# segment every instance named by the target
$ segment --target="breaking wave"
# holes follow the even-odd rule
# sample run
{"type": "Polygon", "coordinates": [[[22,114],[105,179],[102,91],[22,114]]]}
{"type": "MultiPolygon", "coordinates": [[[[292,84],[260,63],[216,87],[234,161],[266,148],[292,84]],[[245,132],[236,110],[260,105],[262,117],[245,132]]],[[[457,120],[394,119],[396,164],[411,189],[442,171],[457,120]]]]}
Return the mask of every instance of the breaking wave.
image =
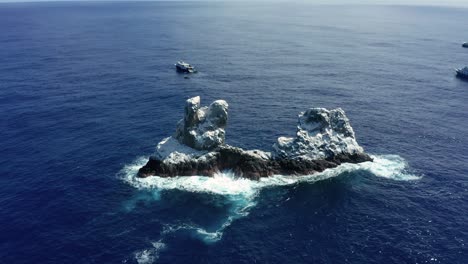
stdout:
{"type": "Polygon", "coordinates": [[[123,179],[128,183],[136,188],[141,189],[168,190],[181,190],[191,192],[199,192],[216,194],[230,196],[240,195],[246,197],[250,197],[255,196],[263,187],[292,185],[301,182],[314,182],[341,175],[344,173],[356,171],[367,171],[378,177],[402,181],[417,180],[422,177],[408,172],[408,164],[403,158],[397,155],[373,155],[374,161],[357,164],[346,163],[334,168],[310,175],[293,177],[291,176],[278,175],[262,178],[258,181],[235,177],[232,172],[224,172],[216,174],[214,177],[198,176],[184,177],[154,177],[140,178],[136,177],[138,169],[145,165],[148,159],[143,157],[138,159],[132,164],[125,166],[123,170],[123,179]]]}
{"type": "Polygon", "coordinates": [[[227,218],[215,231],[210,231],[200,226],[190,223],[183,223],[175,225],[166,225],[161,234],[162,239],[153,244],[152,248],[136,252],[135,257],[138,263],[153,263],[158,257],[159,252],[167,246],[162,241],[167,234],[179,232],[191,232],[207,243],[219,241],[222,237],[224,229],[234,221],[249,214],[249,209],[256,205],[255,199],[263,188],[278,186],[285,186],[305,182],[314,182],[338,176],[345,173],[364,171],[368,172],[375,176],[394,180],[405,181],[417,180],[422,177],[409,172],[407,162],[401,157],[397,155],[373,155],[374,161],[357,164],[346,163],[334,168],[316,174],[296,177],[279,175],[263,178],[257,181],[237,177],[231,172],[223,172],[210,177],[202,176],[180,177],[173,177],[167,178],[154,176],[145,178],[136,177],[138,170],[148,161],[147,157],[139,158],[133,163],[124,167],[122,171],[122,179],[137,189],[154,191],[154,197],[159,197],[159,192],[166,190],[178,190],[190,192],[214,194],[225,196],[232,206],[227,218]]]}

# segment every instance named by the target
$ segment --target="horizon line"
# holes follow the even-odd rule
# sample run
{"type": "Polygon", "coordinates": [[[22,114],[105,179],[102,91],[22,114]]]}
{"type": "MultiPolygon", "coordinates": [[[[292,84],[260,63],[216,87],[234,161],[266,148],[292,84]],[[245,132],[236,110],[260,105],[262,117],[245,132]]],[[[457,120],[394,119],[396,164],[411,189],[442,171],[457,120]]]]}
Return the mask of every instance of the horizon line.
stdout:
{"type": "Polygon", "coordinates": [[[223,3],[221,2],[230,3],[278,3],[296,3],[326,6],[333,6],[337,5],[346,6],[395,6],[428,7],[449,7],[453,8],[457,7],[464,8],[468,7],[468,3],[464,3],[454,2],[450,3],[428,2],[429,3],[399,2],[388,3],[380,2],[376,3],[371,1],[369,2],[363,1],[365,2],[360,1],[352,3],[342,3],[338,1],[336,2],[329,2],[325,1],[311,2],[303,0],[295,0],[291,1],[285,0],[255,0],[251,1],[245,0],[133,0],[135,1],[129,0],[0,0],[0,4],[8,3],[12,4],[17,3],[76,3],[80,2],[87,3],[97,3],[104,2],[108,3],[117,2],[156,2],[214,2],[223,3]]]}

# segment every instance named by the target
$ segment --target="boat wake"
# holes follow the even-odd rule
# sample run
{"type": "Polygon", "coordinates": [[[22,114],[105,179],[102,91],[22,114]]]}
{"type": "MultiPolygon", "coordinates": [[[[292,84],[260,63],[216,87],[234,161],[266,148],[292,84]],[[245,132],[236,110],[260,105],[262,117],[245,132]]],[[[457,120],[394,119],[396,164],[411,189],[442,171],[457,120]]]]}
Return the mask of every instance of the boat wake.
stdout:
{"type": "Polygon", "coordinates": [[[177,190],[186,192],[211,194],[224,196],[230,204],[230,211],[227,218],[213,231],[192,223],[167,224],[161,233],[161,240],[152,243],[152,247],[135,253],[135,257],[138,263],[152,263],[157,260],[160,252],[167,246],[163,241],[167,235],[180,232],[187,232],[198,237],[206,243],[213,243],[220,240],[226,227],[230,226],[232,222],[249,214],[249,210],[256,205],[256,198],[262,189],[270,187],[292,185],[300,183],[310,183],[338,176],[346,173],[362,171],[368,172],[375,176],[394,180],[405,181],[417,180],[422,177],[409,172],[407,162],[401,157],[397,155],[373,155],[374,161],[356,164],[346,163],[334,168],[316,174],[303,176],[290,176],[278,175],[262,178],[257,181],[236,177],[231,171],[219,173],[212,177],[199,176],[181,177],[157,177],[137,178],[137,172],[147,161],[148,157],[141,157],[131,164],[124,167],[121,174],[123,180],[137,189],[153,192],[154,197],[159,197],[159,191],[177,190]]]}

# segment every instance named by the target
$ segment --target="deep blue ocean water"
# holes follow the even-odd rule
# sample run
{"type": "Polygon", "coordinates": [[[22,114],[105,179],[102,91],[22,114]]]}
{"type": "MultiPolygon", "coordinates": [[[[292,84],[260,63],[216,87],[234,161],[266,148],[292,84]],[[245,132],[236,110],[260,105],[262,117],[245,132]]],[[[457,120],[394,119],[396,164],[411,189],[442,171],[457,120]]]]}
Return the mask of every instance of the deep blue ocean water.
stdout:
{"type": "Polygon", "coordinates": [[[461,43],[468,40],[468,9],[436,7],[370,6],[321,6],[306,4],[152,2],[116,3],[71,2],[0,4],[0,263],[461,263],[468,263],[468,82],[455,78],[453,68],[468,65],[468,49],[461,48],[461,43]],[[300,181],[281,176],[262,183],[236,179],[227,174],[211,179],[204,178],[137,181],[134,177],[135,170],[151,155],[157,142],[173,133],[177,121],[182,117],[184,100],[198,94],[206,105],[216,99],[226,99],[231,106],[226,142],[243,147],[269,150],[277,137],[294,134],[297,114],[310,107],[342,107],[350,119],[360,143],[380,163],[338,168],[315,178],[300,181]],[[182,58],[196,66],[200,72],[187,79],[176,73],[172,63],[182,58]]]}

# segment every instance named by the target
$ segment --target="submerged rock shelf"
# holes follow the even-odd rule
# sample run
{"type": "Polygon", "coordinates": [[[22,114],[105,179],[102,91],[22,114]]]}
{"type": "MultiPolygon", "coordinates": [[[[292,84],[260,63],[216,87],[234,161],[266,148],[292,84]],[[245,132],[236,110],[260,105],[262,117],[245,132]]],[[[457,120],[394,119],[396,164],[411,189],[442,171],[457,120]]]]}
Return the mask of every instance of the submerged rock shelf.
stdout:
{"type": "Polygon", "coordinates": [[[138,177],[156,176],[165,177],[202,175],[207,177],[224,170],[231,170],[238,176],[256,180],[262,177],[266,177],[278,174],[287,175],[308,175],[338,166],[343,163],[358,163],[372,160],[357,143],[354,132],[345,113],[341,108],[330,110],[322,108],[312,108],[299,114],[296,137],[280,137],[274,145],[272,152],[268,152],[260,150],[246,150],[225,144],[225,130],[228,118],[228,103],[223,100],[214,101],[210,106],[201,107],[199,96],[186,100],[184,118],[178,122],[175,134],[164,139],[157,145],[155,154],[151,156],[147,164],[139,169],[138,177]]]}

